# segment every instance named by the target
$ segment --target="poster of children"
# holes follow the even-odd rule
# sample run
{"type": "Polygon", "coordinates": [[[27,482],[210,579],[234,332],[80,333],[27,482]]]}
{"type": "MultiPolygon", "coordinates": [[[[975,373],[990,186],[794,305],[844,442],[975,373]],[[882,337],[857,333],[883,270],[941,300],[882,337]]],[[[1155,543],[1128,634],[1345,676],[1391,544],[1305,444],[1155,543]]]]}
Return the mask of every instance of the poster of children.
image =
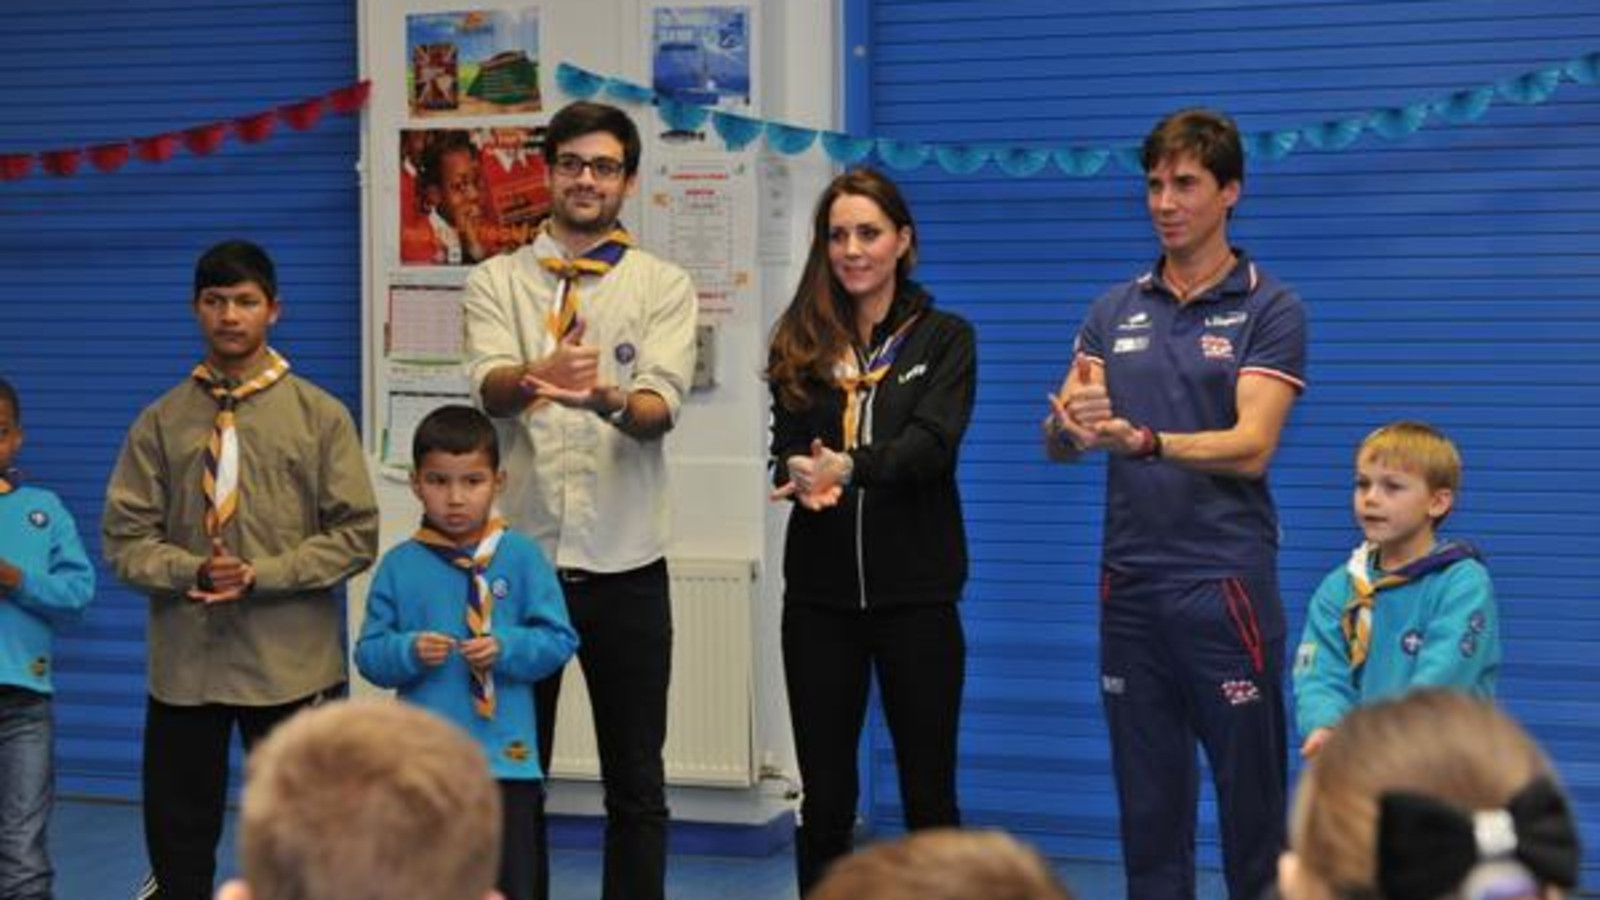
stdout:
{"type": "Polygon", "coordinates": [[[479,116],[539,111],[542,107],[539,85],[539,17],[536,9],[416,14],[407,16],[407,75],[409,106],[412,117],[479,116]]]}
{"type": "Polygon", "coordinates": [[[400,132],[400,212],[399,257],[402,265],[469,265],[531,242],[551,203],[542,150],[543,128],[484,128],[480,129],[405,129],[400,132]]]}
{"type": "Polygon", "coordinates": [[[654,8],[652,39],[653,88],[657,93],[686,103],[720,106],[748,106],[751,102],[750,8],[741,6],[684,6],[654,8]]]}

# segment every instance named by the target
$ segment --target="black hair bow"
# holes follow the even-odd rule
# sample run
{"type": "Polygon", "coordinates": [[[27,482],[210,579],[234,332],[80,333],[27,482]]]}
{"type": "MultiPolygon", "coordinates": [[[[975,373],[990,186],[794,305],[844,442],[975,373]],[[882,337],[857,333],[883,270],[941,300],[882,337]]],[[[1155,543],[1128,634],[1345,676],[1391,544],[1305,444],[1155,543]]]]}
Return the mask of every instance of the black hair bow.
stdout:
{"type": "Polygon", "coordinates": [[[1550,778],[1540,776],[1514,795],[1506,809],[1467,814],[1424,795],[1394,791],[1381,796],[1378,841],[1378,881],[1387,900],[1434,900],[1456,889],[1479,862],[1500,858],[1512,858],[1524,865],[1540,882],[1570,889],[1576,885],[1579,866],[1579,841],[1565,796],[1550,778]]]}

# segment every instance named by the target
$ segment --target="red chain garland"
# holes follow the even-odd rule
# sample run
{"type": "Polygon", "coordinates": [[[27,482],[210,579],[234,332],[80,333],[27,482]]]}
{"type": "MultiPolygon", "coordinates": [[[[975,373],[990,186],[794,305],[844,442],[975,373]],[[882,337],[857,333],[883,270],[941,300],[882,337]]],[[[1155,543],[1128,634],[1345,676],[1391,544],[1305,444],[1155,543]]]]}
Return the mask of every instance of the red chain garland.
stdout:
{"type": "Polygon", "coordinates": [[[225,121],[201,124],[183,130],[76,148],[62,148],[32,153],[0,154],[0,181],[19,180],[31,174],[36,163],[44,172],[60,177],[77,174],[85,157],[100,173],[116,172],[133,157],[150,164],[171,160],[180,144],[195,156],[209,155],[221,147],[230,133],[245,143],[258,143],[267,139],[280,119],[295,131],[305,131],[317,126],[325,110],[344,115],[355,113],[365,106],[370,95],[371,83],[364,80],[319,96],[225,121]]]}

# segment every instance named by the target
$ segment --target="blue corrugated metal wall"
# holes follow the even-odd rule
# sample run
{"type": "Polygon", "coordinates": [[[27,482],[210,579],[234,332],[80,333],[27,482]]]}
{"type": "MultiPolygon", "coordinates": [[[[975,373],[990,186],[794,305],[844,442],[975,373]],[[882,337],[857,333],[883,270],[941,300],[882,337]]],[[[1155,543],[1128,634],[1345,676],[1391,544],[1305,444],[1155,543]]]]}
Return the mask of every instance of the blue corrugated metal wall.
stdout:
{"type": "MultiPolygon", "coordinates": [[[[274,338],[298,371],[327,388],[358,412],[360,396],[360,252],[357,118],[327,115],[314,131],[295,132],[281,122],[269,140],[251,147],[232,138],[211,157],[194,157],[182,149],[165,165],[132,161],[115,174],[101,174],[86,164],[75,178],[33,177],[0,184],[0,369],[23,393],[28,441],[21,462],[32,479],[59,492],[74,513],[92,556],[99,559],[98,525],[104,486],[126,428],[140,409],[187,373],[202,351],[188,305],[194,260],[212,241],[238,236],[262,242],[277,261],[285,314],[274,338]]],[[[357,80],[356,6],[348,0],[299,0],[265,4],[252,0],[15,0],[4,6],[8,72],[0,100],[0,153],[38,151],[124,140],[241,116],[328,92],[357,80]]],[[[60,790],[106,796],[137,796],[144,688],[144,600],[126,590],[102,567],[99,594],[85,621],[67,630],[60,641],[57,674],[60,790]]]]}
{"type": "MultiPolygon", "coordinates": [[[[1590,838],[1600,833],[1600,620],[1592,595],[1600,579],[1600,425],[1600,178],[1600,87],[1566,83],[1548,105],[1495,104],[1476,125],[1431,124],[1410,139],[1388,142],[1369,134],[1345,152],[1299,151],[1279,163],[1253,162],[1231,235],[1269,268],[1301,289],[1312,315],[1310,389],[1299,405],[1272,475],[1285,526],[1282,579],[1295,637],[1312,588],[1358,538],[1349,514],[1350,455],[1366,430],[1402,416],[1431,420],[1454,435],[1467,461],[1464,491],[1449,530],[1484,547],[1500,593],[1507,647],[1501,700],[1543,740],[1572,786],[1590,838]]],[[[978,324],[981,361],[979,401],[961,476],[974,564],[965,613],[972,652],[960,779],[968,821],[1013,828],[1059,856],[1115,856],[1115,804],[1096,687],[1095,591],[1104,468],[1045,466],[1036,437],[1045,392],[1060,382],[1074,329],[1094,295],[1148,266],[1156,252],[1143,209],[1141,179],[1112,165],[1098,177],[946,175],[933,166],[902,174],[922,230],[923,276],[941,300],[978,324]]],[[[848,124],[856,131],[913,140],[1095,145],[1136,143],[1159,116],[1179,106],[1214,105],[1234,113],[1246,131],[1294,127],[1439,96],[1600,50],[1600,7],[1555,0],[1259,0],[1159,0],[1087,5],[1035,0],[851,0],[846,19],[866,56],[847,55],[848,124]]],[[[874,736],[875,823],[892,829],[899,820],[887,735],[874,736]]],[[[1216,859],[1210,804],[1202,812],[1203,855],[1216,859]]]]}

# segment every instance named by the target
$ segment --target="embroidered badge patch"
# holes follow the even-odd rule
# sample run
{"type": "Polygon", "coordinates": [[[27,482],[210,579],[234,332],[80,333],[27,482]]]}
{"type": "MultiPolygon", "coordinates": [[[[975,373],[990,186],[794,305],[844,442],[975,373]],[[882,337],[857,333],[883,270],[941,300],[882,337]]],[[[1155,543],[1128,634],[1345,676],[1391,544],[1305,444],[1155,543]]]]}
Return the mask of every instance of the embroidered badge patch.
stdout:
{"type": "Polygon", "coordinates": [[[1478,648],[1478,637],[1474,634],[1468,634],[1463,636],[1459,644],[1459,648],[1462,658],[1469,659],[1474,656],[1478,648]]]}
{"type": "Polygon", "coordinates": [[[1145,351],[1149,345],[1149,338],[1146,336],[1118,338],[1114,341],[1112,353],[1121,354],[1145,351]]]}
{"type": "Polygon", "coordinates": [[[509,594],[509,585],[507,579],[500,577],[493,580],[490,585],[490,589],[493,595],[498,599],[503,599],[509,594]]]}
{"type": "Polygon", "coordinates": [[[1413,629],[1404,633],[1400,640],[1400,646],[1403,653],[1410,656],[1414,656],[1418,654],[1423,644],[1423,638],[1422,634],[1419,630],[1413,629]]]}
{"type": "Polygon", "coordinates": [[[42,510],[31,510],[27,515],[27,520],[33,527],[42,529],[48,526],[50,521],[49,514],[42,510]]]}
{"type": "Polygon", "coordinates": [[[1233,343],[1228,338],[1217,335],[1205,334],[1200,337],[1200,346],[1202,354],[1206,359],[1219,360],[1231,360],[1234,355],[1233,343]]]}
{"type": "Polygon", "coordinates": [[[1109,695],[1123,695],[1125,692],[1125,679],[1119,676],[1107,675],[1101,675],[1101,684],[1102,692],[1109,695]]]}
{"type": "Polygon", "coordinates": [[[1248,319],[1248,313],[1240,310],[1233,312],[1206,317],[1205,327],[1212,328],[1222,328],[1233,327],[1244,324],[1248,319]]]}
{"type": "Polygon", "coordinates": [[[898,377],[897,383],[902,385],[925,374],[927,370],[927,365],[923,363],[919,363],[898,377]]]}
{"type": "Polygon", "coordinates": [[[1238,679],[1221,682],[1221,691],[1223,695],[1231,705],[1237,706],[1261,701],[1261,694],[1257,685],[1249,679],[1238,679]]]}
{"type": "Polygon", "coordinates": [[[637,354],[636,347],[630,342],[624,342],[619,344],[615,347],[614,354],[615,359],[619,364],[626,365],[632,362],[635,358],[637,354]]]}
{"type": "Polygon", "coordinates": [[[527,744],[519,740],[514,740],[504,748],[503,755],[507,758],[517,762],[524,762],[529,758],[530,752],[527,744]]]}
{"type": "Polygon", "coordinates": [[[1486,617],[1483,612],[1479,611],[1472,614],[1469,618],[1467,625],[1470,632],[1474,634],[1480,634],[1484,632],[1486,628],[1486,617]]]}
{"type": "Polygon", "coordinates": [[[1303,675],[1311,672],[1314,667],[1318,646],[1310,641],[1299,645],[1297,649],[1293,670],[1295,675],[1303,675]]]}
{"type": "Polygon", "coordinates": [[[48,660],[44,657],[37,657],[30,662],[29,669],[32,675],[39,678],[44,678],[48,670],[48,660]]]}

